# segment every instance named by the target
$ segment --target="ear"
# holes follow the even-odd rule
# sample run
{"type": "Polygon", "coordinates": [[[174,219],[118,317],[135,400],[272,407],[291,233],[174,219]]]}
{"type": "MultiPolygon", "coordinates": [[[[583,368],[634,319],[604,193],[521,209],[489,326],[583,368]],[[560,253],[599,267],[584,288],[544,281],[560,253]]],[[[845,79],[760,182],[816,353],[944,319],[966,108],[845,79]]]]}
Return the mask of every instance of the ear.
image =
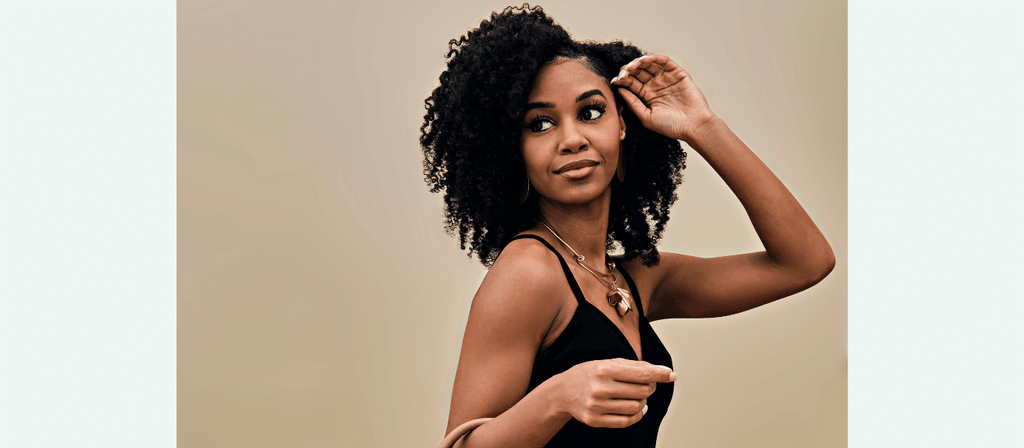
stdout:
{"type": "Polygon", "coordinates": [[[620,128],[620,141],[623,141],[625,137],[626,126],[624,120],[622,113],[622,106],[617,107],[618,112],[618,116],[620,128]]]}

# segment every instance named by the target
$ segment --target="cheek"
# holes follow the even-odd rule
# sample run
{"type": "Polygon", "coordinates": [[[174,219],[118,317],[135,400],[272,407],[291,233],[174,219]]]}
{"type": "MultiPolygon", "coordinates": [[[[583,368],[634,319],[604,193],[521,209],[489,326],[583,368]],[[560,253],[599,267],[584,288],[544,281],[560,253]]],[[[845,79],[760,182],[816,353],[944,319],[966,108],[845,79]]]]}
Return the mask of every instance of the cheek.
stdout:
{"type": "Polygon", "coordinates": [[[546,154],[540,143],[534,139],[523,139],[521,143],[521,154],[528,173],[534,172],[535,173],[543,169],[546,163],[544,154],[546,154]]]}
{"type": "Polygon", "coordinates": [[[604,126],[599,136],[595,136],[599,140],[598,145],[608,151],[613,150],[617,152],[621,144],[620,136],[621,131],[616,120],[615,122],[609,123],[604,126]]]}

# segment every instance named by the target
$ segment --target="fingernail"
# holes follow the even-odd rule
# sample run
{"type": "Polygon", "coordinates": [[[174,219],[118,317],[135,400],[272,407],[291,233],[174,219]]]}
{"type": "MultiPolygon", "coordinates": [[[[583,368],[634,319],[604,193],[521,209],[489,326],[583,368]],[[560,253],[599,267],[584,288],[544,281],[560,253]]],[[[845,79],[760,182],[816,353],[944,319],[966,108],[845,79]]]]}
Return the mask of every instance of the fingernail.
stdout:
{"type": "Polygon", "coordinates": [[[647,413],[648,409],[648,405],[645,404],[645,405],[642,410],[642,414],[645,415],[647,413]]]}
{"type": "Polygon", "coordinates": [[[660,365],[656,365],[656,367],[662,368],[670,371],[669,377],[669,381],[675,381],[677,377],[676,373],[669,367],[660,365]]]}
{"type": "Polygon", "coordinates": [[[620,71],[617,77],[616,78],[623,78],[627,75],[626,74],[625,70],[620,70],[620,71]]]}

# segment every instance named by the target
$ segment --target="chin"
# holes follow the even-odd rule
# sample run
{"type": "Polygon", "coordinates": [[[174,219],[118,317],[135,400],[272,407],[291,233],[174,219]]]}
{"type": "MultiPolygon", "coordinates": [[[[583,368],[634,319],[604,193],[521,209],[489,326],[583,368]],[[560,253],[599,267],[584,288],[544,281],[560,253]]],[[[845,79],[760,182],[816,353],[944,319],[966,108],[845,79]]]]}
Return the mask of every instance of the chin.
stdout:
{"type": "Polygon", "coordinates": [[[572,188],[559,192],[561,193],[548,198],[553,202],[561,203],[569,205],[582,205],[599,200],[606,194],[610,196],[610,184],[600,188],[595,188],[591,185],[584,186],[581,188],[572,188]]]}

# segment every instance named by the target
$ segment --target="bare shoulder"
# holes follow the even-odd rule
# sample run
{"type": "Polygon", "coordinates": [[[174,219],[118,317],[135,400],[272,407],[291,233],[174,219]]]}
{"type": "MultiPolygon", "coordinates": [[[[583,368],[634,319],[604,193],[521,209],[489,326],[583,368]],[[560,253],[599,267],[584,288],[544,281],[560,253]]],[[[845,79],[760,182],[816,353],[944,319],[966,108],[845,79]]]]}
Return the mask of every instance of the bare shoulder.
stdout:
{"type": "Polygon", "coordinates": [[[564,293],[557,282],[565,283],[557,257],[540,242],[532,239],[513,240],[501,253],[484,278],[471,306],[452,394],[452,405],[449,417],[449,430],[457,424],[482,416],[497,416],[517,403],[527,394],[534,359],[560,312],[562,302],[558,295],[564,293]]]}
{"type": "Polygon", "coordinates": [[[561,266],[556,255],[541,242],[531,238],[522,238],[513,241],[505,247],[495,262],[488,275],[492,273],[498,276],[512,276],[518,279],[536,282],[552,283],[564,278],[561,266]]]}
{"type": "Polygon", "coordinates": [[[532,239],[517,239],[506,246],[486,275],[473,301],[471,316],[517,328],[534,333],[541,329],[541,338],[561,309],[563,300],[558,300],[565,283],[564,275],[557,257],[539,241],[532,239]]]}

